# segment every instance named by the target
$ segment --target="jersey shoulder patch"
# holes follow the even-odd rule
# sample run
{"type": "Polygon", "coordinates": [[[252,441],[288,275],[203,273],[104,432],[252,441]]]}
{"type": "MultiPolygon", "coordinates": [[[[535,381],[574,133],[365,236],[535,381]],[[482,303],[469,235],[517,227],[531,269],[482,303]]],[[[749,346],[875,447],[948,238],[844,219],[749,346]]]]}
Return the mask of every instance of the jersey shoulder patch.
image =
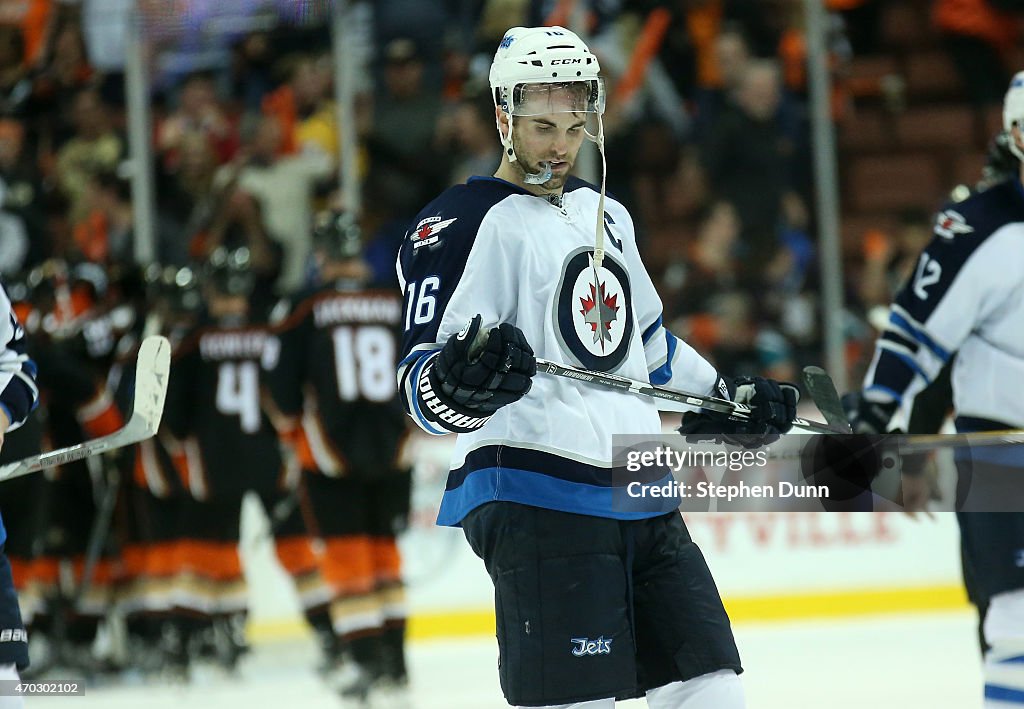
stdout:
{"type": "Polygon", "coordinates": [[[441,232],[456,221],[459,217],[453,217],[446,219],[436,215],[434,216],[426,217],[419,221],[413,228],[409,235],[409,239],[412,249],[416,250],[420,248],[438,245],[441,239],[441,232]]]}
{"type": "Polygon", "coordinates": [[[958,203],[949,203],[936,215],[933,229],[935,236],[944,241],[949,242],[965,237],[981,242],[994,232],[1009,223],[1024,222],[1024,194],[1016,180],[1007,180],[975,194],[958,203]]]}
{"type": "Polygon", "coordinates": [[[404,242],[412,253],[433,252],[442,248],[445,244],[469,235],[474,235],[487,212],[496,204],[506,198],[519,192],[515,185],[493,178],[471,178],[469,182],[451,187],[436,198],[423,209],[411,223],[404,242]]]}
{"type": "Polygon", "coordinates": [[[510,196],[518,194],[516,187],[504,181],[491,178],[472,178],[468,183],[449,188],[424,208],[411,222],[401,247],[399,257],[401,271],[406,274],[426,267],[430,269],[443,268],[444,263],[463,261],[471,248],[484,218],[495,205],[510,196]]]}
{"type": "Polygon", "coordinates": [[[967,223],[964,216],[958,211],[952,208],[948,208],[943,210],[936,215],[933,229],[935,234],[942,239],[952,240],[959,235],[969,234],[974,232],[974,228],[967,223]]]}

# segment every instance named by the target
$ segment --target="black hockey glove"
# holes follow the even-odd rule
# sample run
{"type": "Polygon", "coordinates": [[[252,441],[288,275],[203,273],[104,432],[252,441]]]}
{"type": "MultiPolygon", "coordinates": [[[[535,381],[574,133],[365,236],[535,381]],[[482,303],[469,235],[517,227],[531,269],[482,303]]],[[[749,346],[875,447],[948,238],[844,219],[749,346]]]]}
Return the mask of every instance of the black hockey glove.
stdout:
{"type": "MultiPolygon", "coordinates": [[[[474,421],[447,427],[453,430],[472,430],[479,427],[498,409],[519,400],[529,392],[537,368],[534,353],[521,330],[507,322],[491,329],[481,343],[474,344],[478,338],[482,318],[478,314],[463,331],[450,337],[431,365],[427,377],[432,394],[447,408],[474,421]]],[[[442,417],[449,424],[454,423],[450,418],[442,417]]]]}
{"type": "Polygon", "coordinates": [[[730,419],[728,414],[708,411],[684,414],[681,427],[677,431],[691,441],[708,440],[751,448],[755,448],[771,443],[791,428],[799,398],[799,391],[794,385],[760,377],[743,377],[732,379],[721,377],[715,388],[724,398],[753,407],[748,420],[740,421],[730,419]]]}
{"type": "Polygon", "coordinates": [[[886,433],[889,423],[899,406],[898,402],[880,402],[870,401],[860,392],[850,392],[842,397],[841,402],[854,433],[859,434],[873,435],[886,433]]]}

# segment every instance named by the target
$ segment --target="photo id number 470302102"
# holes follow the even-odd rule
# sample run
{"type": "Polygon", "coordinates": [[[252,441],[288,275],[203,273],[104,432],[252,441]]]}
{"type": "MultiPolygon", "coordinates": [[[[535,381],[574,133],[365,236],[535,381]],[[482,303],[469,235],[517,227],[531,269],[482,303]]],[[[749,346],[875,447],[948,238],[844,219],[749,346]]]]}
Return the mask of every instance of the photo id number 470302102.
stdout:
{"type": "Polygon", "coordinates": [[[42,682],[30,682],[18,680],[0,680],[0,697],[9,696],[71,696],[84,695],[85,691],[84,683],[76,680],[68,681],[53,680],[42,682]]]}

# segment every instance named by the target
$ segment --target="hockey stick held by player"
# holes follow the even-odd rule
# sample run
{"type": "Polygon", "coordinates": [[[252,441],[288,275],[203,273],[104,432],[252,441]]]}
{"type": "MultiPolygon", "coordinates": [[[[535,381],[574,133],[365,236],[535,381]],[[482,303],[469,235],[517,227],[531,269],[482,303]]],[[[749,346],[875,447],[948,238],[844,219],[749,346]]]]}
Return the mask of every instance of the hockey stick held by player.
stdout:
{"type": "Polygon", "coordinates": [[[720,377],[716,388],[725,399],[751,407],[749,417],[745,420],[737,420],[727,414],[709,411],[683,414],[682,425],[676,430],[689,439],[702,440],[711,439],[740,445],[744,447],[758,447],[771,442],[790,430],[796,417],[796,408],[800,397],[799,390],[792,384],[778,382],[761,377],[742,377],[734,378],[720,377]]]}

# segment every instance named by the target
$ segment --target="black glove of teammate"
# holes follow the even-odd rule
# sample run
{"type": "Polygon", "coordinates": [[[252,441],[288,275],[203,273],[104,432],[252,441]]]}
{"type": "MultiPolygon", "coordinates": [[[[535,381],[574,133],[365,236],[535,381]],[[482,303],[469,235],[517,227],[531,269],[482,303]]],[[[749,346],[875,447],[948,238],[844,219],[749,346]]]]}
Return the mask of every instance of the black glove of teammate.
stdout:
{"type": "Polygon", "coordinates": [[[752,407],[749,419],[744,421],[731,420],[728,414],[708,411],[684,414],[681,427],[676,430],[690,440],[711,440],[738,445],[748,448],[755,448],[772,442],[791,428],[799,398],[799,391],[794,385],[760,377],[743,377],[732,379],[721,377],[715,389],[721,392],[724,385],[729,400],[752,407]]]}
{"type": "Polygon", "coordinates": [[[431,386],[436,394],[453,410],[473,417],[488,417],[501,407],[517,401],[528,393],[532,384],[531,378],[537,373],[534,353],[520,329],[505,322],[489,331],[479,351],[473,346],[479,335],[482,319],[478,314],[463,331],[450,337],[436,358],[429,374],[431,386]]]}
{"type": "Polygon", "coordinates": [[[849,392],[840,399],[854,434],[860,434],[873,435],[886,433],[890,421],[898,408],[898,402],[877,402],[867,400],[861,392],[849,392]]]}

